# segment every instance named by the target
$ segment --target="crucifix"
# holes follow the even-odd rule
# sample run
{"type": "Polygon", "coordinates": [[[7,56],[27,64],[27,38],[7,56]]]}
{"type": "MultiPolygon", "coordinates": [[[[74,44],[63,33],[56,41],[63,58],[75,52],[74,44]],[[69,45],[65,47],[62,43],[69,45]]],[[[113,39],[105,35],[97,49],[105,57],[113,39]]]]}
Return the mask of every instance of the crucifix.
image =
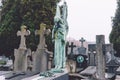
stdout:
{"type": "Polygon", "coordinates": [[[50,29],[46,29],[46,24],[42,23],[40,25],[40,30],[36,30],[35,33],[37,35],[39,35],[39,40],[38,49],[44,49],[46,46],[45,39],[45,35],[47,35],[51,32],[50,29]]]}
{"type": "Polygon", "coordinates": [[[30,35],[30,31],[25,29],[28,28],[24,25],[22,26],[21,27],[21,31],[19,31],[17,32],[17,36],[21,36],[20,45],[19,44],[19,49],[26,49],[25,39],[25,35],[26,36],[30,35]]]}
{"type": "Polygon", "coordinates": [[[77,46],[73,44],[75,43],[71,42],[71,45],[68,46],[71,48],[70,57],[71,59],[73,55],[73,48],[77,46]]]}
{"type": "Polygon", "coordinates": [[[81,47],[83,47],[83,42],[85,42],[85,39],[83,37],[79,40],[81,43],[81,47]]]}

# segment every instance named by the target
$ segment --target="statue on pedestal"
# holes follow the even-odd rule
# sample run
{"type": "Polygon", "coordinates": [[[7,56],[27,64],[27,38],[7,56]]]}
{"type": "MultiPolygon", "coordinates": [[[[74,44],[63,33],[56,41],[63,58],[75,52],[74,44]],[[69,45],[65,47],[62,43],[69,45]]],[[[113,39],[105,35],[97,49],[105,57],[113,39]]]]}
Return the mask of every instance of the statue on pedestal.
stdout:
{"type": "Polygon", "coordinates": [[[52,32],[52,39],[54,43],[54,63],[55,67],[52,69],[46,72],[40,73],[40,77],[41,76],[47,77],[54,76],[54,73],[60,73],[64,72],[63,68],[64,69],[66,65],[66,57],[65,50],[66,42],[66,38],[68,31],[67,15],[67,5],[65,1],[66,0],[60,0],[57,4],[55,17],[54,18],[54,26],[52,32]]]}
{"type": "Polygon", "coordinates": [[[60,69],[65,68],[66,60],[65,50],[66,42],[66,38],[68,31],[67,15],[67,5],[65,1],[63,0],[59,0],[61,1],[57,4],[56,13],[56,14],[54,18],[54,26],[52,32],[52,38],[54,42],[54,59],[55,69],[60,69]]]}

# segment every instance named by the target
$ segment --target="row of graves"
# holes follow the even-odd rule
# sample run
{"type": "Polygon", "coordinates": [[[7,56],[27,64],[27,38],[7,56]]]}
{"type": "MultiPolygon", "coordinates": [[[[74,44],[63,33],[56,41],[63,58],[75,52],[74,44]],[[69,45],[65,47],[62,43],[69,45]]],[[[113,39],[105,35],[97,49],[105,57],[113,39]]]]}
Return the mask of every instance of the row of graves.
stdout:
{"type": "MultiPolygon", "coordinates": [[[[17,32],[17,36],[21,36],[21,38],[19,48],[14,50],[14,58],[15,56],[14,65],[10,59],[8,63],[10,67],[12,64],[12,68],[9,68],[8,71],[0,71],[0,79],[3,80],[45,80],[99,80],[120,80],[120,58],[114,56],[115,52],[112,44],[105,44],[104,39],[104,35],[97,35],[96,38],[96,43],[92,43],[92,44],[86,42],[84,38],[79,39],[79,43],[71,42],[73,41],[68,41],[68,43],[66,46],[66,55],[67,59],[66,62],[66,66],[67,70],[63,70],[65,71],[62,73],[58,73],[54,74],[48,73],[47,74],[44,78],[40,76],[40,73],[47,71],[51,69],[53,65],[53,53],[47,50],[47,46],[45,42],[45,36],[49,35],[50,34],[50,30],[48,29],[46,29],[46,25],[43,23],[41,23],[40,28],[40,30],[36,30],[34,34],[39,35],[40,39],[37,49],[35,52],[33,52],[29,49],[26,46],[26,41],[25,36],[29,36],[30,35],[30,31],[26,29],[26,26],[21,26],[21,31],[19,31],[17,32]]],[[[7,60],[4,58],[2,58],[2,60],[7,60]]]]}
{"type": "MultiPolygon", "coordinates": [[[[54,74],[51,74],[47,73],[48,78],[41,78],[39,73],[46,71],[50,69],[51,69],[53,58],[53,53],[48,51],[46,47],[45,38],[45,36],[49,34],[51,30],[47,29],[46,30],[46,25],[43,23],[41,23],[40,28],[40,30],[36,30],[35,33],[35,34],[40,36],[40,40],[36,51],[34,52],[27,48],[25,43],[26,43],[25,35],[26,36],[30,35],[30,30],[26,30],[26,26],[21,26],[21,31],[19,31],[17,32],[17,36],[21,36],[21,38],[19,48],[14,50],[14,56],[15,58],[12,70],[6,71],[0,71],[0,78],[4,80],[4,79],[9,80],[51,80],[61,80],[63,79],[68,80],[69,77],[69,80],[73,80],[77,79],[82,80],[94,80],[98,78],[101,80],[107,80],[105,79],[114,80],[119,80],[120,74],[120,58],[114,56],[115,52],[112,44],[105,44],[104,39],[104,35],[98,35],[96,38],[96,43],[94,44],[87,44],[87,47],[85,44],[85,39],[83,38],[81,38],[79,42],[80,44],[79,46],[74,44],[74,42],[69,42],[66,47],[66,54],[67,59],[66,63],[67,71],[63,72],[65,73],[60,73],[53,75],[55,76],[49,77],[50,76],[54,74]]],[[[7,62],[9,63],[3,66],[4,67],[9,65],[10,67],[11,62],[7,62]]],[[[2,56],[2,60],[4,61],[8,60],[3,57],[2,56]]]]}
{"type": "Polygon", "coordinates": [[[97,35],[96,38],[96,43],[86,43],[85,39],[82,38],[79,40],[81,44],[79,45],[78,45],[79,43],[75,44],[77,43],[75,41],[71,42],[68,43],[71,45],[68,45],[67,53],[68,57],[67,62],[69,74],[70,80],[120,80],[120,58],[115,56],[114,56],[116,52],[114,51],[113,46],[112,44],[105,44],[104,39],[104,35],[97,35]]]}
{"type": "MultiPolygon", "coordinates": [[[[35,33],[37,35],[39,35],[39,43],[35,52],[31,51],[31,49],[27,48],[26,43],[26,36],[29,36],[30,34],[30,32],[25,25],[21,26],[21,30],[17,32],[17,36],[21,36],[19,48],[18,49],[14,49],[14,55],[15,59],[13,65],[13,70],[11,71],[1,71],[0,74],[0,80],[69,80],[69,77],[68,72],[66,68],[63,68],[64,62],[62,59],[61,64],[61,68],[58,64],[56,69],[55,67],[52,67],[54,61],[53,60],[53,53],[47,50],[47,46],[45,42],[45,37],[51,33],[50,29],[46,29],[46,24],[42,23],[40,25],[40,30],[36,30],[35,33]]],[[[62,33],[62,35],[63,35],[62,31],[66,29],[65,33],[68,29],[67,19],[67,6],[65,1],[61,0],[60,1],[57,5],[55,18],[54,23],[55,21],[55,29],[59,29],[58,31],[58,35],[62,33]],[[59,31],[60,29],[60,33],[59,31]]],[[[63,48],[63,53],[65,50],[63,46],[63,48]]],[[[54,63],[54,66],[56,67],[56,63],[54,63]]],[[[57,64],[59,62],[59,58],[58,60],[57,64]]],[[[55,36],[56,38],[56,34],[57,34],[56,32],[55,36]]],[[[62,55],[60,58],[63,57],[62,55]]]]}
{"type": "MultiPolygon", "coordinates": [[[[30,31],[26,29],[27,27],[25,25],[21,26],[21,30],[17,32],[17,36],[20,36],[21,37],[20,44],[18,49],[14,49],[14,58],[15,56],[14,65],[12,62],[11,66],[12,64],[12,70],[11,68],[8,70],[7,71],[2,69],[0,72],[0,80],[39,80],[36,78],[40,78],[39,73],[46,71],[50,69],[52,65],[51,65],[53,57],[53,53],[47,50],[47,47],[45,41],[45,36],[49,35],[50,31],[51,33],[50,29],[46,29],[46,24],[42,23],[40,25],[40,30],[36,30],[35,33],[37,35],[39,35],[40,39],[37,49],[35,52],[32,51],[26,47],[26,37],[24,36],[28,36],[30,35],[30,31]]],[[[8,65],[7,64],[5,65],[4,66],[4,67],[8,65]]],[[[50,75],[49,73],[48,77],[50,75]]],[[[2,60],[4,59],[3,57],[2,60]]],[[[48,80],[50,79],[45,79],[48,80]]],[[[54,78],[56,78],[55,76],[54,78]]],[[[44,80],[43,78],[42,80],[44,80]]],[[[9,63],[10,65],[10,62],[9,63]]]]}

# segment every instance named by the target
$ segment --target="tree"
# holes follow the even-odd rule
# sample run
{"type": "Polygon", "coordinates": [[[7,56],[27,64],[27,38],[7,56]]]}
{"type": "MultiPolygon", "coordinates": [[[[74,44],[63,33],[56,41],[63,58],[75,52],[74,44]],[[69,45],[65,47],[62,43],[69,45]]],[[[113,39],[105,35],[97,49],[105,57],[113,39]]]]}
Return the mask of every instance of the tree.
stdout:
{"type": "Polygon", "coordinates": [[[110,41],[110,43],[113,43],[113,46],[117,53],[116,56],[120,56],[120,0],[117,0],[117,7],[115,15],[116,16],[112,18],[112,23],[113,21],[112,26],[112,30],[109,37],[110,41]]]}
{"type": "MultiPolygon", "coordinates": [[[[49,28],[52,29],[54,17],[55,13],[55,9],[57,0],[26,0],[2,0],[3,3],[2,8],[1,16],[0,31],[0,54],[3,53],[7,55],[9,55],[13,54],[14,49],[17,48],[18,48],[20,40],[17,36],[16,34],[19,29],[20,31],[20,26],[22,25],[26,25],[29,30],[31,31],[31,35],[28,37],[27,38],[27,47],[33,49],[31,50],[36,50],[36,47],[38,43],[38,37],[35,36],[34,33],[36,29],[39,29],[39,26],[42,22],[46,24],[48,29],[49,28]]],[[[46,38],[48,39],[47,41],[48,49],[52,49],[50,47],[52,46],[51,41],[51,35],[46,38]]]]}

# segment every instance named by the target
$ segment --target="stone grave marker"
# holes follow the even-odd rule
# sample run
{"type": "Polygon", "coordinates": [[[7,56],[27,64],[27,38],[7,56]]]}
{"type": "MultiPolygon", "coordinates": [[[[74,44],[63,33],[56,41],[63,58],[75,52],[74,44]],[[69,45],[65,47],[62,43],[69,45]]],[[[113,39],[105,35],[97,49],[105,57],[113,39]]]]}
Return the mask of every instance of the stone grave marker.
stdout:
{"type": "Polygon", "coordinates": [[[72,48],[71,49],[71,51],[69,55],[68,54],[68,58],[66,62],[66,66],[69,73],[74,73],[76,71],[76,67],[75,54],[73,52],[74,47],[76,47],[76,44],[75,46],[73,42],[72,41],[70,46],[68,43],[68,47],[72,48]]]}
{"type": "Polygon", "coordinates": [[[50,29],[46,29],[46,24],[42,23],[40,25],[40,30],[36,30],[35,33],[37,36],[38,34],[40,39],[39,42],[38,47],[36,53],[35,51],[33,58],[34,56],[33,61],[33,71],[37,71],[42,72],[47,70],[48,68],[48,53],[46,51],[46,46],[47,46],[45,42],[45,36],[49,34],[50,33],[50,29]]]}
{"type": "Polygon", "coordinates": [[[83,42],[85,42],[85,39],[83,37],[79,40],[81,43],[81,47],[85,47],[83,45],[83,42]]]}
{"type": "Polygon", "coordinates": [[[71,45],[68,46],[71,48],[71,51],[68,57],[68,58],[73,59],[74,58],[74,54],[73,51],[74,47],[75,47],[77,46],[73,44],[75,43],[71,42],[71,45]]]}
{"type": "Polygon", "coordinates": [[[88,65],[91,66],[96,66],[96,53],[97,55],[96,50],[96,44],[94,43],[90,44],[88,46],[88,65]]]}
{"type": "Polygon", "coordinates": [[[81,47],[78,48],[78,50],[79,54],[86,55],[86,49],[83,45],[83,44],[85,41],[86,40],[82,37],[79,41],[81,42],[81,47]]]}
{"type": "Polygon", "coordinates": [[[96,58],[97,62],[97,67],[96,65],[97,69],[97,78],[101,80],[106,80],[105,77],[105,54],[103,52],[104,45],[105,43],[104,39],[104,35],[96,35],[96,48],[97,56],[96,54],[97,60],[96,58]]]}
{"type": "Polygon", "coordinates": [[[96,66],[96,51],[89,51],[88,54],[89,59],[88,62],[89,66],[96,66]]]}
{"type": "Polygon", "coordinates": [[[82,70],[78,68],[86,68],[87,66],[87,60],[86,49],[83,44],[85,41],[86,40],[82,37],[79,41],[81,42],[81,46],[79,47],[78,48],[78,54],[76,54],[76,57],[77,69],[78,67],[77,71],[78,71],[82,70]]]}
{"type": "Polygon", "coordinates": [[[18,72],[22,72],[27,71],[27,55],[31,53],[31,50],[26,48],[26,43],[25,45],[26,38],[24,37],[30,35],[30,31],[25,29],[27,28],[27,27],[23,25],[22,27],[21,25],[21,31],[18,31],[17,34],[18,36],[22,36],[21,37],[19,48],[14,50],[14,54],[15,58],[14,63],[14,71],[18,72]]]}

